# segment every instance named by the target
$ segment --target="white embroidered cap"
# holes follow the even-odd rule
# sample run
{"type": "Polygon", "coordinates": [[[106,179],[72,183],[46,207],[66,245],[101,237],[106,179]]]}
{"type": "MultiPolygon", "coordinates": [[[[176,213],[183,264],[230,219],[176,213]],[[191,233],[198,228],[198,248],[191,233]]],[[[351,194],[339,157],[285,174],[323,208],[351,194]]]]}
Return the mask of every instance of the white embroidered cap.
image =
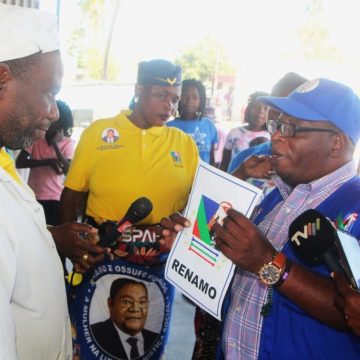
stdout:
{"type": "Polygon", "coordinates": [[[44,53],[53,51],[59,49],[59,43],[56,17],[52,14],[35,9],[27,8],[11,5],[0,4],[0,61],[4,61],[16,59],[28,56],[40,52],[44,53]]]}

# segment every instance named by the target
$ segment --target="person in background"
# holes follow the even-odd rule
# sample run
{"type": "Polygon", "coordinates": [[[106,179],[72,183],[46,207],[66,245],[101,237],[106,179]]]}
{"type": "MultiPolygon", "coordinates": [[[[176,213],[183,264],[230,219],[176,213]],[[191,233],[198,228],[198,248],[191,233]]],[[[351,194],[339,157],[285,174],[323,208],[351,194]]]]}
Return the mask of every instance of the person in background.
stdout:
{"type": "MultiPolygon", "coordinates": [[[[0,4],[0,185],[0,246],[0,358],[5,359],[33,360],[68,359],[72,358],[72,340],[62,266],[58,253],[60,249],[59,244],[85,242],[80,238],[79,233],[96,233],[89,225],[72,223],[47,228],[42,207],[36,200],[32,191],[20,178],[17,174],[14,162],[5,151],[5,147],[15,150],[27,147],[44,135],[52,123],[56,121],[59,115],[55,97],[61,87],[63,69],[59,48],[56,18],[49,14],[38,10],[0,4]]],[[[101,255],[107,250],[99,247],[89,246],[88,250],[101,255]]]]}
{"type": "MultiPolygon", "coordinates": [[[[270,157],[271,155],[271,142],[270,141],[251,147],[236,154],[230,163],[228,170],[229,173],[242,180],[244,180],[262,189],[265,195],[271,191],[275,186],[274,182],[276,175],[274,172],[270,157]]],[[[284,97],[288,95],[299,86],[308,80],[294,72],[288,72],[272,87],[271,96],[284,97]]],[[[280,114],[280,112],[270,107],[267,110],[266,115],[266,119],[277,119],[280,114]]]]}
{"type": "Polygon", "coordinates": [[[218,138],[218,142],[214,147],[214,154],[215,166],[218,167],[220,166],[222,159],[223,150],[225,142],[226,137],[228,133],[228,130],[224,127],[222,127],[217,118],[216,111],[215,107],[211,106],[207,106],[206,108],[205,106],[204,117],[205,117],[213,121],[215,125],[217,132],[218,138]]]}
{"type": "Polygon", "coordinates": [[[206,101],[206,92],[203,84],[199,81],[192,79],[182,81],[182,91],[178,111],[179,117],[166,123],[167,127],[175,127],[192,136],[198,148],[200,157],[204,161],[215,166],[214,149],[218,141],[218,137],[216,127],[212,121],[204,117],[204,113],[206,101]]]}
{"type": "Polygon", "coordinates": [[[40,139],[29,147],[21,151],[16,160],[16,164],[17,168],[30,168],[31,170],[29,175],[28,184],[32,188],[39,203],[43,206],[47,224],[50,225],[59,225],[59,212],[60,196],[63,189],[63,180],[68,171],[75,147],[75,142],[70,138],[73,126],[73,118],[71,110],[67,104],[61,100],[57,100],[57,104],[59,111],[59,119],[50,126],[45,135],[45,138],[40,139]]]}
{"type": "Polygon", "coordinates": [[[226,171],[232,158],[239,152],[249,147],[250,141],[257,137],[264,137],[267,139],[271,139],[265,128],[265,119],[266,107],[257,101],[257,97],[263,95],[267,95],[267,93],[258,91],[253,93],[249,96],[248,103],[245,111],[244,118],[245,126],[240,126],[233,129],[228,133],[224,146],[222,162],[220,168],[221,170],[226,171]]]}

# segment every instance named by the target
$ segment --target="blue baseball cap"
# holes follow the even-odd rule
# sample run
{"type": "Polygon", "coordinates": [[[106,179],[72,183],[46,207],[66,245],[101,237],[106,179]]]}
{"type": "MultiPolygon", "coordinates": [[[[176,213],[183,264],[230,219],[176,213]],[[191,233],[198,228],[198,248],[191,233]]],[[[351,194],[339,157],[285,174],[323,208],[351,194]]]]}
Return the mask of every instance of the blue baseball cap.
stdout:
{"type": "Polygon", "coordinates": [[[177,87],[181,86],[182,78],[182,71],[180,66],[177,66],[170,62],[166,60],[160,59],[155,59],[153,60],[140,62],[138,66],[138,72],[137,83],[141,85],[149,85],[172,86],[177,87]]]}
{"type": "Polygon", "coordinates": [[[301,85],[286,97],[282,97],[262,96],[257,98],[259,102],[272,107],[293,117],[308,121],[327,121],[333,124],[344,133],[356,144],[360,137],[360,99],[349,86],[324,78],[318,78],[307,82],[301,85]]]}

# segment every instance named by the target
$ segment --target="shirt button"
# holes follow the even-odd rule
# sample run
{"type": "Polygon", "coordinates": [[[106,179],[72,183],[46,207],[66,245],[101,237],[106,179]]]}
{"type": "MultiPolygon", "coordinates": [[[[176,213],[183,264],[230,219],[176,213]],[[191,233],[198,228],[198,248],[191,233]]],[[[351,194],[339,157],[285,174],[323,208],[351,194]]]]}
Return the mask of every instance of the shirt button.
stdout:
{"type": "Polygon", "coordinates": [[[290,208],[286,208],[285,211],[288,215],[291,211],[291,209],[290,208]]]}
{"type": "Polygon", "coordinates": [[[146,130],[143,130],[142,133],[142,135],[146,135],[146,130]]]}
{"type": "Polygon", "coordinates": [[[39,212],[40,210],[39,206],[38,208],[37,206],[34,210],[35,212],[39,212]]]}
{"type": "Polygon", "coordinates": [[[240,311],[240,307],[236,307],[235,310],[237,312],[239,312],[240,311]]]}

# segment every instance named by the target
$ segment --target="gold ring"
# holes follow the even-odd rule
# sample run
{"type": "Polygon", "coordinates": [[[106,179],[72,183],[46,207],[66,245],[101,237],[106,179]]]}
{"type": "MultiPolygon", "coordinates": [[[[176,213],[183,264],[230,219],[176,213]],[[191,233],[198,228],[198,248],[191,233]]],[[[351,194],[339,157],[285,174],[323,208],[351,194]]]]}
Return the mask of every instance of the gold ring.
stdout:
{"type": "Polygon", "coordinates": [[[82,260],[85,262],[87,262],[88,258],[88,254],[87,253],[83,255],[82,260]]]}

